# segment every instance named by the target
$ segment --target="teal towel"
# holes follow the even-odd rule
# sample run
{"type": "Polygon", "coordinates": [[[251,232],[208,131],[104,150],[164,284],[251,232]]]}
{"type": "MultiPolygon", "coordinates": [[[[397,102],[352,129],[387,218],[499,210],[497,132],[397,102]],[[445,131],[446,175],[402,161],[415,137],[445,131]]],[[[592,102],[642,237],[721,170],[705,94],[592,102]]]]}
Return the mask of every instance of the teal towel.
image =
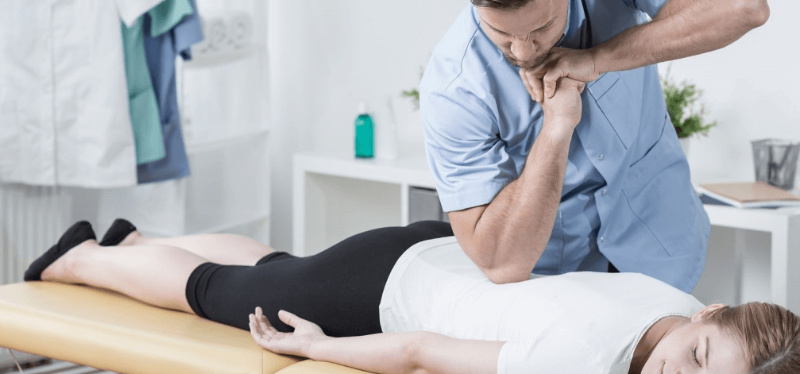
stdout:
{"type": "Polygon", "coordinates": [[[166,152],[159,114],[159,110],[148,67],[145,54],[142,23],[141,18],[133,26],[129,28],[122,24],[122,30],[123,48],[125,60],[125,70],[128,88],[130,114],[134,137],[137,163],[139,165],[162,159],[166,156],[166,152]]]}

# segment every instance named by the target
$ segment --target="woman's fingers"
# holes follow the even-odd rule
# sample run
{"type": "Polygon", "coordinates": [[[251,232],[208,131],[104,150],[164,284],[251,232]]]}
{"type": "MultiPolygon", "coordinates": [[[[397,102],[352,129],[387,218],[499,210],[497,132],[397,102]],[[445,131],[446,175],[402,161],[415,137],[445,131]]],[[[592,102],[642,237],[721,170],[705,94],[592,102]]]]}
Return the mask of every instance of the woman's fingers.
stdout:
{"type": "Polygon", "coordinates": [[[256,320],[255,316],[251,313],[249,326],[251,335],[258,344],[263,347],[269,349],[270,344],[276,336],[272,331],[266,331],[260,326],[256,320]]]}
{"type": "Polygon", "coordinates": [[[289,312],[284,310],[280,310],[278,314],[279,319],[285,323],[286,324],[292,327],[297,327],[297,325],[304,321],[303,319],[289,312]]]}
{"type": "Polygon", "coordinates": [[[256,307],[255,312],[255,317],[258,322],[266,325],[271,328],[272,326],[268,319],[263,315],[263,311],[260,307],[256,307]]]}
{"type": "Polygon", "coordinates": [[[260,320],[264,319],[262,307],[256,307],[255,310],[255,315],[256,319],[260,320]]]}
{"type": "Polygon", "coordinates": [[[266,334],[268,333],[272,335],[279,333],[279,331],[273,327],[268,318],[263,315],[263,311],[260,307],[256,307],[254,315],[250,313],[251,319],[262,332],[266,334]]]}
{"type": "Polygon", "coordinates": [[[269,334],[271,335],[277,332],[272,326],[267,323],[263,321],[257,320],[259,321],[256,321],[260,328],[265,334],[269,334]]]}
{"type": "Polygon", "coordinates": [[[250,321],[249,322],[249,328],[251,335],[254,339],[256,342],[261,343],[263,338],[264,338],[264,334],[255,320],[255,316],[251,314],[249,317],[250,321]]]}

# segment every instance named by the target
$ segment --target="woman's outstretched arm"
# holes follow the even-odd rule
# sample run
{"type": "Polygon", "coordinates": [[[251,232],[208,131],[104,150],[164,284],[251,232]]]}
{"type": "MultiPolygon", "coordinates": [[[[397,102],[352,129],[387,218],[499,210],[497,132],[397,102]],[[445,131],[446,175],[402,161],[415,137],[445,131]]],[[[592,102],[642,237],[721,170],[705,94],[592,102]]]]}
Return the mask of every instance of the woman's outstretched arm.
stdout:
{"type": "Polygon", "coordinates": [[[345,338],[334,338],[326,336],[317,325],[285,311],[279,311],[279,318],[285,323],[295,328],[293,333],[281,333],[274,329],[263,315],[261,309],[257,308],[255,314],[250,315],[250,332],[260,346],[276,353],[307,357],[315,360],[332,362],[371,372],[382,373],[496,373],[499,354],[504,342],[455,339],[438,334],[426,332],[396,333],[387,333],[345,338]]]}

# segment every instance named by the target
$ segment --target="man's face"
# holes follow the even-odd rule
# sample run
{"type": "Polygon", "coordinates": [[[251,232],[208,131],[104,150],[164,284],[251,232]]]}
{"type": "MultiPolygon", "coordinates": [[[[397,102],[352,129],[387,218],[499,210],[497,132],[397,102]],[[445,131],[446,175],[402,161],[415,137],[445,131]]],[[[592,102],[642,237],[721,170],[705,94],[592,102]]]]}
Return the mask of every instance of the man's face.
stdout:
{"type": "Polygon", "coordinates": [[[546,58],[549,52],[561,38],[567,22],[568,0],[531,0],[523,7],[519,9],[499,9],[484,7],[477,8],[483,30],[490,39],[501,51],[509,62],[516,66],[524,68],[532,68],[542,63],[546,58]]]}

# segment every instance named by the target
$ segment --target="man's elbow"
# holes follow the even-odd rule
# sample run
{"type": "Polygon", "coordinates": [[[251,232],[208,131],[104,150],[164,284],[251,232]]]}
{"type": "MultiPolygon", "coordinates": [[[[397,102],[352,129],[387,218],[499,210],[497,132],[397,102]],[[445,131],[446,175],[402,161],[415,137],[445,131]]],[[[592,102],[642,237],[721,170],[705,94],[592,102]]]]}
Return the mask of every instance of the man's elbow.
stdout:
{"type": "Polygon", "coordinates": [[[767,0],[739,0],[737,3],[737,9],[741,15],[745,24],[751,29],[759,27],[765,24],[769,18],[770,14],[770,9],[767,0]]]}
{"type": "Polygon", "coordinates": [[[530,270],[507,267],[500,268],[482,269],[483,272],[489,280],[496,284],[503,284],[520,282],[528,280],[530,275],[530,270]]]}

